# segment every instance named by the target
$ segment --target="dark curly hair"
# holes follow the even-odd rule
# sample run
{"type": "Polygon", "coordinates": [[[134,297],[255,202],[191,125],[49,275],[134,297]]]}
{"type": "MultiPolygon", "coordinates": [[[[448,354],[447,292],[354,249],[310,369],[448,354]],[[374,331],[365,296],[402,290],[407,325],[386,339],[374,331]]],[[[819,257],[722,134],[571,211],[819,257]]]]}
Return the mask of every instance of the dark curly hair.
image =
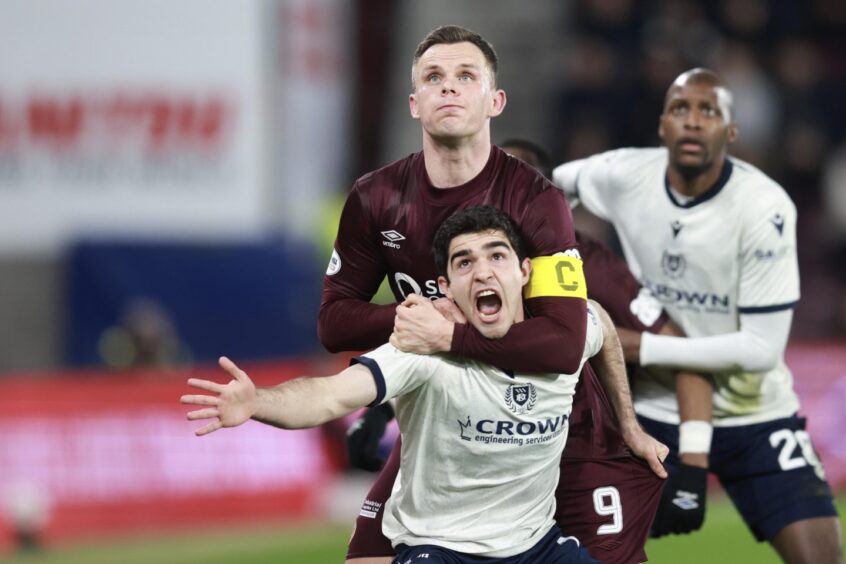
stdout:
{"type": "Polygon", "coordinates": [[[449,258],[449,247],[452,240],[457,236],[470,233],[478,233],[493,230],[499,230],[504,232],[509,242],[521,262],[527,255],[522,239],[516,226],[508,214],[491,205],[484,205],[466,208],[456,212],[445,220],[436,231],[433,242],[433,253],[438,274],[447,277],[447,270],[449,258]]]}

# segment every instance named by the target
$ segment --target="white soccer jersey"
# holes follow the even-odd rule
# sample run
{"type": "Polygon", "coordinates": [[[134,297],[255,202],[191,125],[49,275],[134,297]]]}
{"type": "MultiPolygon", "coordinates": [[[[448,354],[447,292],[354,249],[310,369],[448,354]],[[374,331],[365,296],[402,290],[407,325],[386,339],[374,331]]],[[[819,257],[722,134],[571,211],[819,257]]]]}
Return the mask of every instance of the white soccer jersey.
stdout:
{"type": "MultiPolygon", "coordinates": [[[[489,365],[445,355],[417,355],[400,352],[389,344],[356,359],[372,371],[379,391],[375,404],[397,397],[396,414],[402,437],[401,468],[384,511],[383,532],[394,546],[401,543],[409,545],[433,544],[457,551],[489,557],[504,557],[522,553],[537,543],[552,527],[560,460],[569,428],[568,421],[578,374],[510,374],[489,365]]],[[[602,330],[593,311],[589,308],[587,342],[582,363],[601,348],[602,330]]]]}
{"type": "MultiPolygon", "coordinates": [[[[555,183],[576,195],[591,212],[615,224],[628,263],[643,285],[649,288],[690,338],[738,332],[740,314],[772,312],[792,308],[799,299],[799,280],[795,230],[796,208],[782,188],[756,168],[738,159],[728,159],[717,185],[695,199],[683,204],[670,189],[666,179],[669,152],[665,148],[620,149],[559,166],[554,172],[555,183]]],[[[771,371],[752,373],[737,369],[715,372],[714,425],[731,426],[762,422],[792,415],[799,407],[790,372],[781,358],[771,371]]],[[[673,378],[668,370],[648,370],[645,376],[634,381],[635,410],[649,418],[671,423],[679,421],[673,378]]]]}

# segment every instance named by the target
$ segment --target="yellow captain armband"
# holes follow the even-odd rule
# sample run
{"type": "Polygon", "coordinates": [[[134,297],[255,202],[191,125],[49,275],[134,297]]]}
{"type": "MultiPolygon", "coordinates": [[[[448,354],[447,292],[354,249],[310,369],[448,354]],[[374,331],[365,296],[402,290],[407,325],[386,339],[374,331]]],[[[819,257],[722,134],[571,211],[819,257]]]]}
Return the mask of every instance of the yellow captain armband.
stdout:
{"type": "Polygon", "coordinates": [[[583,268],[583,261],[578,258],[563,254],[561,255],[531,258],[532,272],[529,282],[524,288],[523,294],[525,299],[541,297],[575,297],[587,300],[587,291],[583,268]]]}

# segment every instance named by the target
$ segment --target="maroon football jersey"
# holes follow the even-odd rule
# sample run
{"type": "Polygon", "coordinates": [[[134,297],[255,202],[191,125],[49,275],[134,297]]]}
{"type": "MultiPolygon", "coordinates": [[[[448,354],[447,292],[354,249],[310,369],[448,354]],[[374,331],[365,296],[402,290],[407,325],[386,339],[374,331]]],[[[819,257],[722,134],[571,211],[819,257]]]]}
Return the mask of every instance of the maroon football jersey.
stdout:
{"type": "MultiPolygon", "coordinates": [[[[342,213],[333,256],[325,280],[318,327],[321,340],[329,351],[372,349],[386,342],[392,330],[395,307],[368,304],[385,275],[398,302],[413,292],[431,298],[440,297],[431,246],[435,231],[445,219],[459,209],[485,204],[494,205],[509,214],[519,228],[529,256],[544,256],[576,248],[571,212],[563,194],[536,170],[522,161],[493,146],[487,164],[475,178],[463,185],[447,189],[434,188],[429,181],[422,153],[417,153],[360,178],[355,184],[342,213]]],[[[528,299],[526,305],[533,317],[512,327],[502,339],[486,339],[470,324],[456,325],[451,352],[503,368],[527,372],[575,372],[583,352],[586,328],[586,301],[571,297],[545,297],[528,299]]]]}
{"type": "MultiPolygon", "coordinates": [[[[632,302],[638,298],[641,288],[623,260],[604,244],[581,233],[577,233],[577,239],[583,259],[589,297],[598,302],[604,307],[616,326],[641,332],[657,332],[668,320],[664,312],[648,325],[633,311],[632,302]]],[[[625,454],[628,450],[623,441],[617,420],[605,391],[594,371],[588,366],[582,371],[575,393],[570,420],[570,428],[564,454],[565,459],[602,459],[615,458],[625,454]]]]}

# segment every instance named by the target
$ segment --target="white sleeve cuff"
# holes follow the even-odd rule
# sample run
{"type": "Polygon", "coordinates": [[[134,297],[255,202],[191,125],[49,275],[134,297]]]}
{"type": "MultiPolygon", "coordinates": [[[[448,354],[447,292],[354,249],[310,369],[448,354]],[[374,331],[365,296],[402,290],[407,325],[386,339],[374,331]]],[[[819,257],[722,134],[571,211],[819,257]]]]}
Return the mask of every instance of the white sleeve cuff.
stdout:
{"type": "Polygon", "coordinates": [[[792,310],[770,313],[741,315],[741,330],[735,333],[693,338],[667,336],[643,333],[641,338],[640,353],[640,365],[656,365],[704,371],[739,369],[754,372],[762,372],[772,369],[782,357],[789,333],[792,319],[792,310]]]}
{"type": "Polygon", "coordinates": [[[581,159],[562,164],[558,166],[553,170],[552,177],[553,181],[559,188],[563,190],[568,201],[572,208],[576,206],[579,199],[577,181],[581,169],[585,163],[585,159],[581,159]]]}

